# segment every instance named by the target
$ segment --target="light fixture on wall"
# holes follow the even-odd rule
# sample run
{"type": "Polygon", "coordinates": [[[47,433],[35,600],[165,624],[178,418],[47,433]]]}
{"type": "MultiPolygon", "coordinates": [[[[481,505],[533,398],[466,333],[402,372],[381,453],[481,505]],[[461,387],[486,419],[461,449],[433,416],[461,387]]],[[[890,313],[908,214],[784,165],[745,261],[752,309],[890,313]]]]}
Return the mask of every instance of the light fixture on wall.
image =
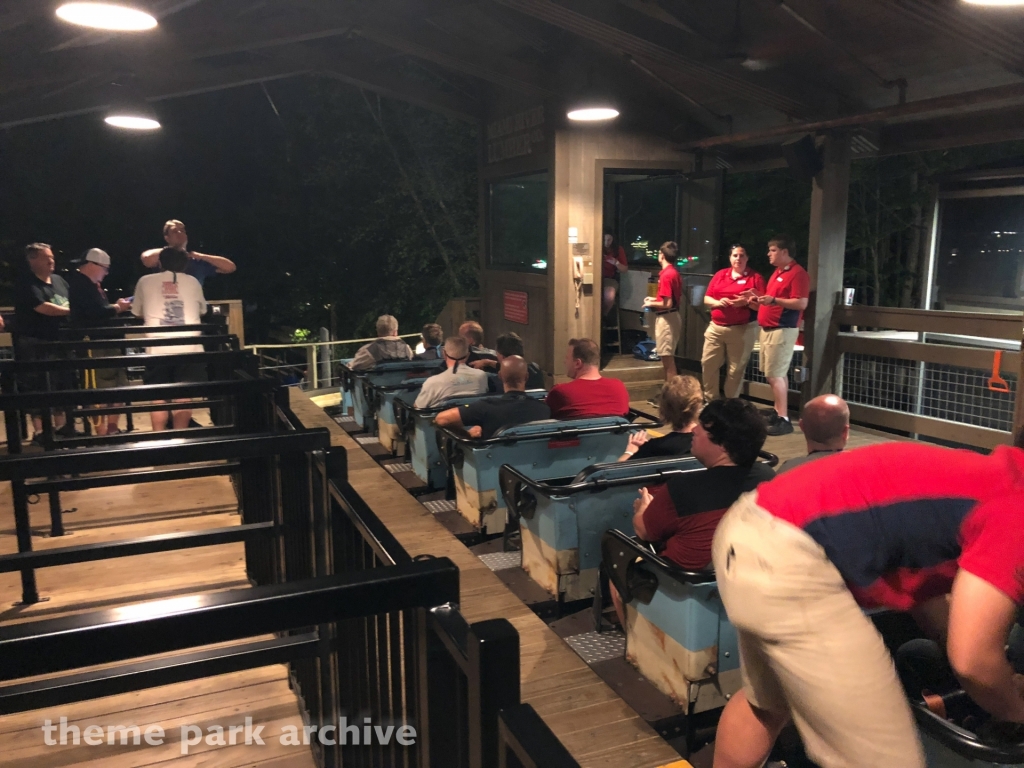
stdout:
{"type": "Polygon", "coordinates": [[[136,131],[152,131],[162,128],[157,114],[152,105],[144,99],[131,79],[113,84],[114,94],[111,107],[107,111],[104,122],[113,127],[125,130],[136,131]]]}
{"type": "Polygon", "coordinates": [[[111,3],[93,2],[68,2],[57,8],[56,15],[62,20],[70,23],[95,29],[114,31],[143,31],[155,28],[158,22],[154,16],[144,10],[134,6],[111,3]]]}

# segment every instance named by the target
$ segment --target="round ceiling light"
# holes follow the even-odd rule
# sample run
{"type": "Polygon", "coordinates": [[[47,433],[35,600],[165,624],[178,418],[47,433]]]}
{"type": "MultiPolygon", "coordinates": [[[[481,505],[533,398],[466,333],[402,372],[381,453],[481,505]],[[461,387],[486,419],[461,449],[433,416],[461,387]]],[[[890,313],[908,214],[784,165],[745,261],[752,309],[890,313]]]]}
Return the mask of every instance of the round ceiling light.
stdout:
{"type": "Polygon", "coordinates": [[[981,6],[1004,7],[1020,6],[1024,5],[1024,0],[964,0],[964,2],[968,4],[981,6]]]}
{"type": "Polygon", "coordinates": [[[70,2],[57,8],[56,15],[62,20],[78,25],[96,29],[115,31],[144,31],[157,27],[157,20],[150,14],[132,7],[110,3],[90,2],[70,2]]]}
{"type": "Polygon", "coordinates": [[[130,114],[111,114],[104,118],[105,123],[114,127],[127,130],[140,131],[150,131],[159,129],[162,126],[158,120],[148,117],[130,114]]]}
{"type": "Polygon", "coordinates": [[[583,121],[590,122],[610,120],[619,116],[619,111],[611,107],[583,107],[585,108],[574,109],[567,112],[568,119],[575,121],[583,121]]]}

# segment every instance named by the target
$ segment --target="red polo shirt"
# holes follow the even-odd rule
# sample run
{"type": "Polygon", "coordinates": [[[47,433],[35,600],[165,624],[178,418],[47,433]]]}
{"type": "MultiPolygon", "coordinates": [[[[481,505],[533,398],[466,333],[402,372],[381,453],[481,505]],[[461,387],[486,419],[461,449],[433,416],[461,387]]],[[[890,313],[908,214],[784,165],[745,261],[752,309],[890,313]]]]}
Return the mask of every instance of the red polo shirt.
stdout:
{"type": "MultiPolygon", "coordinates": [[[[706,296],[717,300],[734,297],[752,288],[760,295],[764,294],[766,288],[764,278],[759,274],[748,268],[738,278],[734,277],[732,268],[728,267],[717,272],[713,277],[706,290],[706,296]]],[[[711,310],[711,320],[716,324],[722,326],[745,325],[756,319],[756,312],[745,305],[731,307],[716,307],[711,310]]]]}
{"type": "MultiPolygon", "coordinates": [[[[674,311],[679,309],[682,289],[682,281],[680,275],[673,265],[669,264],[660,272],[657,296],[657,299],[663,301],[667,299],[670,300],[667,310],[674,311]]],[[[658,311],[667,311],[665,310],[655,310],[658,311]]]]}
{"type": "Polygon", "coordinates": [[[866,607],[882,606],[906,611],[936,596],[948,593],[958,569],[965,569],[999,589],[1018,604],[1024,603],[1024,450],[1000,445],[990,455],[902,441],[848,450],[798,467],[759,487],[758,503],[774,516],[802,529],[819,544],[842,575],[859,604],[866,607]]]}
{"type": "MultiPolygon", "coordinates": [[[[765,294],[783,299],[808,298],[810,285],[808,273],[793,260],[789,265],[775,270],[767,284],[765,294]]],[[[758,311],[758,323],[763,328],[798,328],[803,314],[803,310],[785,309],[776,303],[771,305],[760,305],[758,311]]]]}
{"type": "Polygon", "coordinates": [[[608,258],[612,258],[624,266],[628,265],[625,251],[620,245],[615,252],[604,250],[602,256],[602,272],[603,278],[614,278],[620,273],[615,265],[608,262],[608,258]]]}

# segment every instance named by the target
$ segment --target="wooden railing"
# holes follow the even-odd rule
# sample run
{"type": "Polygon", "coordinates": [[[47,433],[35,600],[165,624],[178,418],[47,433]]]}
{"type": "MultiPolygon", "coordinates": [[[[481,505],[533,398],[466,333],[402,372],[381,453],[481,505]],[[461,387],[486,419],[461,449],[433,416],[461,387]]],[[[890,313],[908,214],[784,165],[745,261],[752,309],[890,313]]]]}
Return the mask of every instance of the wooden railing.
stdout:
{"type": "MultiPolygon", "coordinates": [[[[1012,426],[1014,432],[1024,426],[1024,356],[1006,341],[1020,342],[1024,331],[1024,317],[1014,314],[954,312],[859,306],[836,308],[829,340],[833,354],[826,356],[836,362],[836,389],[843,395],[851,383],[842,377],[852,367],[843,363],[845,355],[871,356],[881,361],[869,361],[867,365],[893,365],[910,378],[918,390],[908,395],[911,407],[888,407],[856,401],[872,398],[849,396],[852,420],[860,423],[985,448],[1009,442],[1011,433],[1009,419],[1000,420],[1001,429],[968,422],[988,419],[944,418],[927,413],[925,382],[942,379],[933,366],[947,366],[958,370],[948,373],[944,408],[991,411],[988,405],[996,404],[1003,413],[1012,405],[1012,426]],[[995,373],[1017,379],[1016,391],[1008,394],[986,387],[984,382],[995,373]],[[862,335],[865,329],[925,333],[925,341],[862,335]],[[856,326],[861,332],[838,332],[843,326],[856,326]],[[980,405],[967,401],[990,397],[990,403],[980,405]],[[934,344],[931,340],[936,335],[953,337],[934,344]],[[957,377],[970,383],[965,386],[951,381],[957,377]]],[[[885,393],[873,392],[872,397],[882,397],[885,393]]]]}

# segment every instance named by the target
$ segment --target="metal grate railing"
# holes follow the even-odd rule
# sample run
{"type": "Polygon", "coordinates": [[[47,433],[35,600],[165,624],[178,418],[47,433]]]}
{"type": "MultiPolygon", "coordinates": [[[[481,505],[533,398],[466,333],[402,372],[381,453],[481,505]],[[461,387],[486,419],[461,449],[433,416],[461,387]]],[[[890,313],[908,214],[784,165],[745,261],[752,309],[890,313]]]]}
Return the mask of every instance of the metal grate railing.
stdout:
{"type": "MultiPolygon", "coordinates": [[[[759,348],[755,347],[750,357],[745,375],[747,381],[767,384],[766,378],[760,370],[759,357],[759,348]]],[[[803,365],[803,349],[799,348],[794,351],[789,371],[789,389],[795,391],[800,391],[801,385],[795,381],[793,373],[794,369],[803,365]]]]}
{"type": "Polygon", "coordinates": [[[1014,405],[1018,382],[1015,375],[1004,376],[1009,386],[1010,393],[995,392],[988,388],[990,372],[986,370],[851,353],[843,355],[841,395],[849,402],[937,418],[970,425],[1006,431],[1012,430],[1014,405]]]}

